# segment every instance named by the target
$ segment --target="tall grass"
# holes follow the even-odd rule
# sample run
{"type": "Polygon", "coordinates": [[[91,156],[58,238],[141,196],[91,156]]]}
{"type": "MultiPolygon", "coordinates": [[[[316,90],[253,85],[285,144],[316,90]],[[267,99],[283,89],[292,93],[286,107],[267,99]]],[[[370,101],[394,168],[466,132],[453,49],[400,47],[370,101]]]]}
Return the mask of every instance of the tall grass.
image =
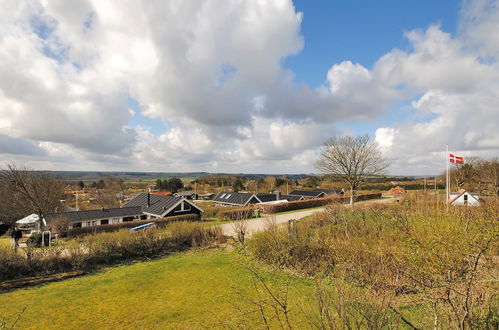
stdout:
{"type": "Polygon", "coordinates": [[[248,244],[249,251],[258,259],[278,267],[293,269],[305,274],[315,276],[325,276],[345,281],[379,296],[391,295],[393,302],[410,300],[417,301],[430,309],[429,315],[433,316],[432,321],[442,325],[464,328],[480,324],[499,324],[497,311],[498,295],[497,285],[499,244],[498,210],[496,204],[476,208],[468,207],[448,207],[443,204],[428,203],[423,201],[409,205],[376,205],[347,208],[337,205],[328,206],[325,212],[308,221],[285,227],[273,227],[266,231],[255,234],[248,244]]]}
{"type": "Polygon", "coordinates": [[[175,222],[161,229],[150,229],[134,232],[123,230],[117,232],[92,235],[67,241],[64,245],[41,249],[27,248],[26,257],[16,254],[7,248],[0,248],[0,281],[8,280],[26,276],[38,276],[70,271],[86,271],[94,269],[99,266],[112,264],[138,258],[150,258],[184,250],[194,247],[211,245],[224,240],[220,227],[206,227],[199,223],[189,222],[175,222]]]}

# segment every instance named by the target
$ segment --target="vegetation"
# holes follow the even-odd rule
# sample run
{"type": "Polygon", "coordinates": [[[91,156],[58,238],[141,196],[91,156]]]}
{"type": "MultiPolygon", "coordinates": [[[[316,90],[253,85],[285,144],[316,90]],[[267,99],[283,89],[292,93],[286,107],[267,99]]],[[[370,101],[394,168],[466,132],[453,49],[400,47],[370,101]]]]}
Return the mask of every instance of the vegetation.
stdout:
{"type": "MultiPolygon", "coordinates": [[[[202,250],[179,254],[151,261],[110,268],[94,274],[36,287],[0,294],[0,321],[4,316],[10,325],[26,306],[26,312],[21,315],[20,324],[23,329],[42,328],[58,329],[137,328],[189,329],[208,328],[261,328],[263,324],[251,301],[258,301],[258,296],[254,289],[255,278],[248,269],[248,265],[239,254],[214,250],[202,250]],[[45,307],[37,310],[36,305],[45,307]]],[[[310,281],[280,273],[271,273],[254,267],[273,291],[289,283],[289,299],[295,301],[302,299],[304,303],[289,306],[297,310],[314,303],[314,286],[310,281]]],[[[307,324],[304,316],[297,313],[291,316],[292,323],[307,324]]],[[[279,321],[274,317],[269,321],[272,328],[279,328],[279,321]]],[[[268,314],[273,314],[270,304],[267,309],[268,314]]]]}
{"type": "MultiPolygon", "coordinates": [[[[497,219],[497,205],[492,205],[476,208],[451,208],[447,211],[445,205],[421,202],[409,206],[395,205],[382,205],[348,208],[335,205],[328,206],[326,211],[310,220],[283,227],[271,226],[269,230],[255,234],[248,244],[249,251],[258,259],[276,267],[291,269],[315,277],[334,278],[364,291],[364,302],[378,307],[378,317],[390,312],[398,314],[415,327],[422,328],[496,328],[499,324],[498,303],[498,288],[494,280],[497,276],[497,257],[499,250],[497,219]],[[404,316],[404,309],[417,307],[422,310],[423,317],[404,316]]],[[[332,306],[326,307],[329,313],[337,313],[332,306]]]]}
{"type": "Polygon", "coordinates": [[[29,276],[39,276],[70,271],[90,271],[100,266],[112,264],[138,258],[150,258],[185,250],[195,246],[204,246],[223,241],[221,230],[217,227],[207,227],[199,223],[187,222],[175,222],[162,229],[156,229],[152,228],[136,232],[131,232],[127,230],[111,233],[103,233],[96,235],[91,235],[68,241],[64,244],[42,249],[36,249],[28,246],[25,257],[15,253],[10,249],[0,247],[0,281],[29,276]]]}
{"type": "Polygon", "coordinates": [[[23,217],[31,213],[36,213],[39,217],[39,228],[43,228],[42,218],[46,214],[55,211],[60,204],[60,200],[63,195],[63,187],[61,182],[49,173],[37,172],[27,167],[19,167],[13,164],[9,164],[6,169],[0,171],[0,197],[2,201],[0,208],[0,212],[2,212],[2,218],[6,217],[8,221],[12,222],[19,219],[19,214],[22,213],[23,217]]]}
{"type": "Polygon", "coordinates": [[[172,178],[162,180],[157,178],[156,183],[156,188],[161,190],[170,191],[171,193],[175,193],[177,192],[184,187],[182,180],[176,177],[172,177],[172,178]]]}
{"type": "MultiPolygon", "coordinates": [[[[141,225],[149,223],[154,223],[156,227],[163,227],[171,223],[178,221],[199,221],[200,219],[199,215],[195,214],[188,214],[184,215],[180,215],[162,218],[151,219],[147,220],[137,220],[126,222],[114,224],[86,227],[75,228],[67,230],[66,235],[64,236],[73,237],[82,236],[90,234],[95,234],[103,232],[113,232],[128,228],[132,228],[141,225]]],[[[56,225],[60,225],[57,222],[56,225]]]]}
{"type": "MultiPolygon", "coordinates": [[[[258,205],[257,207],[261,210],[266,213],[276,213],[302,209],[318,207],[326,205],[333,203],[344,203],[350,200],[350,197],[342,197],[332,196],[334,197],[329,197],[310,199],[288,202],[287,203],[271,204],[258,205]]],[[[366,194],[355,196],[353,200],[357,201],[380,198],[382,193],[376,193],[374,194],[366,194]]]]}
{"type": "Polygon", "coordinates": [[[325,173],[337,176],[347,183],[350,189],[350,204],[354,204],[354,198],[355,190],[369,177],[381,174],[388,166],[386,160],[382,157],[378,146],[376,142],[371,140],[368,135],[354,137],[350,136],[336,137],[332,138],[325,143],[319,159],[316,164],[317,168],[325,173]]]}

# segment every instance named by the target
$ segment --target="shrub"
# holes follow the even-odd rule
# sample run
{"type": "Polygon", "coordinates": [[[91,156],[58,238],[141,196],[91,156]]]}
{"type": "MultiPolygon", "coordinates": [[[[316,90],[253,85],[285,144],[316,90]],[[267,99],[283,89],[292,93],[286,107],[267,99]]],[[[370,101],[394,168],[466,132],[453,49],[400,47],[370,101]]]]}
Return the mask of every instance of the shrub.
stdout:
{"type": "MultiPolygon", "coordinates": [[[[345,203],[349,202],[349,197],[343,197],[333,196],[331,197],[319,198],[288,202],[276,204],[257,204],[257,208],[266,213],[274,213],[283,212],[300,209],[310,208],[323,206],[334,203],[345,203]]],[[[380,193],[374,193],[372,194],[367,194],[355,196],[355,201],[359,201],[371,199],[379,198],[383,195],[380,193]]]]}
{"type": "Polygon", "coordinates": [[[203,206],[203,218],[216,218],[221,210],[226,209],[225,207],[217,206],[203,206]]]}
{"type": "Polygon", "coordinates": [[[221,219],[226,221],[241,220],[251,218],[254,216],[254,212],[255,208],[252,206],[248,207],[232,208],[224,208],[218,212],[218,217],[221,219]]]}
{"type": "Polygon", "coordinates": [[[162,228],[150,228],[135,232],[124,229],[116,232],[109,232],[85,236],[70,240],[63,245],[41,249],[27,248],[25,258],[5,248],[0,249],[0,281],[26,276],[38,276],[67,271],[86,271],[94,269],[101,265],[109,265],[119,262],[144,257],[148,258],[165,255],[174,252],[183,251],[192,247],[207,246],[225,241],[220,227],[206,226],[200,223],[190,222],[173,222],[162,228]]]}
{"type": "Polygon", "coordinates": [[[70,229],[67,234],[68,237],[75,237],[82,236],[90,234],[95,234],[105,232],[113,232],[118,231],[122,229],[128,228],[132,228],[140,225],[153,222],[159,227],[162,227],[172,222],[179,221],[200,221],[200,216],[196,214],[186,214],[188,215],[183,215],[161,218],[145,220],[139,220],[115,224],[102,225],[98,226],[76,228],[70,229]]]}
{"type": "MultiPolygon", "coordinates": [[[[334,204],[328,205],[325,211],[312,219],[254,234],[248,243],[248,251],[259,260],[275,266],[290,268],[306,274],[333,277],[353,284],[364,289],[375,297],[385,297],[395,304],[397,296],[416,294],[422,309],[427,307],[432,319],[444,328],[472,328],[474,324],[485,324],[484,328],[495,328],[489,311],[497,309],[497,297],[493,282],[497,265],[495,259],[499,250],[499,233],[497,229],[497,205],[477,207],[446,207],[443,203],[415,203],[407,206],[398,204],[361,206],[349,208],[334,204]]],[[[434,326],[426,323],[422,328],[434,326]]]]}

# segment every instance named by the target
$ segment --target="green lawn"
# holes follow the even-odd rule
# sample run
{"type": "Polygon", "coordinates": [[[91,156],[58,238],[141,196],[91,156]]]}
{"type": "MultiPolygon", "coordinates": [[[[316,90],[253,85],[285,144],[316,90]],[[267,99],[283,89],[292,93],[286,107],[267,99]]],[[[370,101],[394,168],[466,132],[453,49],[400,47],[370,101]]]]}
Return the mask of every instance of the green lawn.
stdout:
{"type": "MultiPolygon", "coordinates": [[[[205,251],[188,252],[152,261],[110,268],[95,274],[25,289],[0,294],[0,317],[12,321],[23,308],[28,308],[22,315],[18,328],[29,329],[84,329],[105,328],[109,329],[134,328],[190,329],[212,327],[227,327],[238,328],[236,307],[248,308],[250,303],[235,295],[236,291],[251,296],[255,294],[245,259],[235,252],[205,251]]],[[[290,292],[290,299],[300,297],[300,301],[308,300],[313,294],[313,286],[310,281],[293,277],[290,292]]],[[[264,273],[276,283],[281,283],[289,277],[282,274],[264,273]]],[[[253,313],[245,327],[255,327],[260,318],[253,313]]]]}

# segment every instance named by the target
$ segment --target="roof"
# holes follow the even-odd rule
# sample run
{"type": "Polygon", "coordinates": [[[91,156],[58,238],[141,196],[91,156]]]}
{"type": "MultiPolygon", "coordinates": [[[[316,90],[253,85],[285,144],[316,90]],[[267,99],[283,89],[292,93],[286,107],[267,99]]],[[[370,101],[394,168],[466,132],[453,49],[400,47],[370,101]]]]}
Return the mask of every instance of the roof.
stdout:
{"type": "Polygon", "coordinates": [[[148,193],[141,193],[122,205],[122,208],[133,207],[141,207],[142,211],[145,213],[161,216],[177,206],[183,201],[188,204],[202,212],[202,210],[194,204],[189,202],[183,197],[176,197],[169,195],[163,195],[149,194],[149,199],[150,203],[148,206],[148,193]]]}
{"type": "Polygon", "coordinates": [[[311,190],[313,191],[305,190],[295,190],[291,192],[290,195],[304,196],[311,197],[318,197],[326,193],[322,191],[311,190]]]}
{"type": "Polygon", "coordinates": [[[297,201],[303,199],[303,196],[297,195],[293,195],[289,194],[289,195],[284,194],[280,196],[282,200],[283,199],[290,201],[288,202],[293,201],[297,201]]]}
{"type": "MultiPolygon", "coordinates": [[[[268,193],[260,193],[256,194],[257,198],[263,203],[268,202],[275,201],[277,200],[277,196],[276,194],[268,193]]],[[[295,201],[303,199],[303,196],[299,195],[291,195],[281,194],[279,195],[279,199],[282,203],[282,201],[295,201]]]]}
{"type": "Polygon", "coordinates": [[[453,194],[454,196],[449,199],[446,203],[451,204],[454,202],[460,197],[464,194],[467,193],[471,196],[476,200],[479,201],[477,197],[477,195],[467,192],[465,189],[460,189],[457,193],[453,194]]]}
{"type": "Polygon", "coordinates": [[[38,222],[39,218],[39,216],[38,215],[33,213],[33,214],[27,216],[15,222],[18,224],[25,224],[34,223],[38,222]]]}
{"type": "Polygon", "coordinates": [[[141,207],[123,207],[121,208],[99,209],[93,210],[75,211],[69,212],[53,213],[45,215],[45,219],[48,225],[55,220],[59,218],[66,218],[73,222],[85,221],[118,217],[132,216],[141,215],[142,211],[141,207]]]}
{"type": "Polygon", "coordinates": [[[219,203],[235,205],[245,205],[249,203],[252,199],[253,198],[255,198],[258,203],[262,201],[254,194],[250,193],[228,192],[219,192],[213,199],[214,202],[219,203]]]}
{"type": "Polygon", "coordinates": [[[268,193],[257,193],[256,195],[261,202],[263,203],[267,202],[276,201],[277,199],[277,198],[276,194],[268,193]]]}

